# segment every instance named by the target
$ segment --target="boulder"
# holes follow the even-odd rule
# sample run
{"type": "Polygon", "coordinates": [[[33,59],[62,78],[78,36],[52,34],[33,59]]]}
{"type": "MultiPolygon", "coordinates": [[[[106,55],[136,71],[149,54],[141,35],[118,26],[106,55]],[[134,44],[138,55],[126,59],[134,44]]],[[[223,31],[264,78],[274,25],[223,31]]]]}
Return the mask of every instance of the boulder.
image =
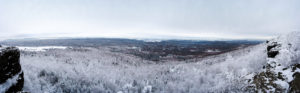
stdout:
{"type": "Polygon", "coordinates": [[[300,73],[298,72],[297,72],[293,74],[293,78],[295,78],[289,83],[290,87],[290,91],[288,92],[293,93],[300,93],[300,73]]]}
{"type": "Polygon", "coordinates": [[[268,52],[267,53],[268,57],[271,58],[275,58],[277,54],[278,56],[279,52],[280,51],[270,51],[268,52]]]}
{"type": "Polygon", "coordinates": [[[268,42],[267,50],[267,54],[269,58],[275,58],[275,56],[279,54],[279,50],[275,48],[282,46],[276,42],[270,42],[272,43],[268,42]]]}
{"type": "Polygon", "coordinates": [[[0,92],[12,93],[16,93],[17,92],[22,91],[23,86],[24,82],[24,76],[23,72],[21,68],[20,61],[20,52],[18,48],[14,47],[1,47],[0,50],[0,85],[2,89],[0,89],[0,92]]]}
{"type": "Polygon", "coordinates": [[[270,45],[268,46],[267,47],[267,51],[270,51],[271,49],[276,47],[278,45],[270,45]]]}

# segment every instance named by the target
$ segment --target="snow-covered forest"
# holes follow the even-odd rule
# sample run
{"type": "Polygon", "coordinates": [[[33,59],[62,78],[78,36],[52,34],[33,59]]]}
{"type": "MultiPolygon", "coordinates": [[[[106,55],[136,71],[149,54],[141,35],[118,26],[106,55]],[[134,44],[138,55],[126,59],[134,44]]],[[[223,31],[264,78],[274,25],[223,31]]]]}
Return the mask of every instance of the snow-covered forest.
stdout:
{"type": "Polygon", "coordinates": [[[0,0],[0,93],[300,93],[300,0],[0,0]]]}
{"type": "MultiPolygon", "coordinates": [[[[266,66],[271,59],[267,57],[267,47],[268,43],[263,43],[258,45],[252,46],[226,53],[207,57],[197,60],[197,62],[188,62],[193,59],[184,61],[156,62],[143,59],[134,55],[115,52],[111,52],[109,48],[105,47],[37,47],[35,51],[33,47],[20,47],[21,51],[21,64],[24,74],[25,83],[24,84],[24,90],[32,93],[40,93],[45,92],[56,93],[63,92],[72,93],[76,92],[109,93],[192,93],[215,92],[244,92],[248,90],[251,85],[250,81],[256,73],[264,71],[264,66],[266,66]]],[[[279,37],[273,40],[279,43],[283,46],[276,60],[285,67],[291,66],[292,64],[299,63],[300,34],[295,32],[290,34],[279,37]]]]}

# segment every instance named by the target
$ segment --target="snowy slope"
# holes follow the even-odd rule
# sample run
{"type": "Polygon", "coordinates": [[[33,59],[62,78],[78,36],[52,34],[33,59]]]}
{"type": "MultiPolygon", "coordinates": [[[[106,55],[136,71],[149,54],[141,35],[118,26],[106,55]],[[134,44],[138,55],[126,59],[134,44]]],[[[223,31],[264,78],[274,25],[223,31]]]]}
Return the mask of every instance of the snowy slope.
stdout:
{"type": "MultiPolygon", "coordinates": [[[[265,71],[264,66],[269,65],[272,59],[282,66],[279,69],[291,66],[295,64],[299,63],[299,48],[300,32],[295,32],[290,34],[282,36],[271,41],[277,41],[282,45],[279,49],[279,54],[274,58],[268,58],[266,49],[269,44],[266,43],[215,56],[211,56],[203,59],[197,62],[166,62],[157,64],[153,62],[144,60],[132,55],[113,52],[110,52],[108,48],[90,48],[86,47],[78,48],[56,49],[41,51],[23,51],[21,58],[21,64],[23,68],[25,81],[24,90],[34,93],[48,92],[53,93],[65,92],[78,93],[82,92],[105,93],[165,93],[195,93],[218,92],[242,92],[257,91],[257,90],[249,88],[249,86],[256,86],[251,81],[257,74],[265,71]]],[[[288,85],[284,82],[290,82],[293,78],[290,79],[283,82],[275,81],[278,83],[288,85]]],[[[288,74],[287,78],[291,78],[288,74]]]]}

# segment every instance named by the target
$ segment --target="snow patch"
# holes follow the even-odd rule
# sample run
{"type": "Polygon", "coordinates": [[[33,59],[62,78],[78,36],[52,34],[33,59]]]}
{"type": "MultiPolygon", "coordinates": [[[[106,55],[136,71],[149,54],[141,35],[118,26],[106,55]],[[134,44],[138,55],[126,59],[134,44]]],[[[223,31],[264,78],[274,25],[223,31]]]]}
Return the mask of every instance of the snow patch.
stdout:
{"type": "Polygon", "coordinates": [[[209,49],[205,51],[208,53],[213,53],[222,52],[220,50],[216,49],[209,49]]]}
{"type": "Polygon", "coordinates": [[[39,51],[43,52],[50,49],[65,49],[68,47],[62,46],[46,46],[32,47],[18,46],[17,47],[22,51],[29,51],[34,52],[35,51],[39,51]]]}

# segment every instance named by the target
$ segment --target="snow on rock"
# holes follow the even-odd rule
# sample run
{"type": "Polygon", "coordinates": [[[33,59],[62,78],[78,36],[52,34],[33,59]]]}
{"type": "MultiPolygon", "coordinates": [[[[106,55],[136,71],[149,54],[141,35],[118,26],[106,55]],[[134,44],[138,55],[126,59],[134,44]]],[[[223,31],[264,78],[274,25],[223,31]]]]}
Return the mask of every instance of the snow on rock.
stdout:
{"type": "Polygon", "coordinates": [[[289,92],[296,93],[300,92],[300,88],[299,81],[300,77],[297,75],[299,75],[300,67],[300,33],[298,32],[295,32],[287,34],[266,42],[267,47],[266,48],[267,54],[268,56],[266,64],[263,71],[259,73],[257,73],[249,82],[254,85],[252,85],[247,88],[251,89],[257,92],[289,92]]]}
{"type": "Polygon", "coordinates": [[[7,93],[15,93],[21,91],[22,91],[24,80],[23,76],[23,72],[21,68],[20,61],[20,52],[17,48],[13,47],[0,47],[0,93],[6,92],[7,93]]]}

